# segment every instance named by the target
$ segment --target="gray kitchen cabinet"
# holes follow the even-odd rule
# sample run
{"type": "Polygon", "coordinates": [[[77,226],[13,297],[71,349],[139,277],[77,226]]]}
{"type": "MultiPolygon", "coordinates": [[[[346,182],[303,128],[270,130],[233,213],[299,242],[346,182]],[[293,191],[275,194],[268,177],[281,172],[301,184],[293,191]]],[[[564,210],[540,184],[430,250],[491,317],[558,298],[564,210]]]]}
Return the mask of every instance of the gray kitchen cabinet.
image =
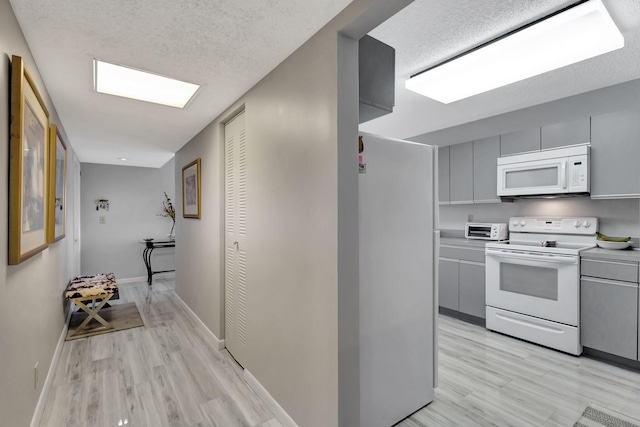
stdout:
{"type": "Polygon", "coordinates": [[[486,319],[485,284],[485,264],[460,260],[459,265],[459,311],[463,313],[486,319]]]}
{"type": "Polygon", "coordinates": [[[581,280],[581,339],[583,346],[630,359],[638,360],[638,287],[636,283],[591,278],[583,276],[581,280]]]}
{"type": "Polygon", "coordinates": [[[638,265],[634,263],[610,261],[607,260],[581,259],[581,275],[596,278],[600,278],[612,280],[638,283],[638,265]]]}
{"type": "Polygon", "coordinates": [[[449,189],[450,185],[449,181],[450,167],[450,148],[450,146],[438,147],[438,166],[439,204],[449,204],[450,200],[450,194],[449,189]]]}
{"type": "Polygon", "coordinates": [[[555,148],[569,145],[582,144],[590,142],[591,136],[590,117],[585,117],[570,121],[543,126],[541,127],[541,149],[555,148]]]}
{"type": "Polygon", "coordinates": [[[592,116],[591,121],[591,152],[590,156],[591,168],[590,176],[591,182],[591,198],[597,199],[618,198],[640,198],[640,169],[637,164],[640,157],[640,109],[632,109],[592,116]]]}
{"type": "Polygon", "coordinates": [[[532,129],[526,129],[500,135],[500,155],[508,155],[526,152],[539,151],[541,148],[541,127],[537,127],[532,129]]]}
{"type": "Polygon", "coordinates": [[[459,294],[458,287],[459,280],[458,271],[459,261],[455,260],[440,258],[439,261],[439,306],[457,311],[459,310],[458,299],[459,294]]]}
{"type": "Polygon", "coordinates": [[[450,200],[451,204],[472,204],[474,199],[473,166],[473,142],[467,142],[450,146],[450,175],[450,200]]]}
{"type": "Polygon", "coordinates": [[[500,155],[500,136],[495,136],[474,141],[473,144],[473,198],[475,203],[483,203],[500,202],[500,199],[497,195],[497,160],[500,155]]]}

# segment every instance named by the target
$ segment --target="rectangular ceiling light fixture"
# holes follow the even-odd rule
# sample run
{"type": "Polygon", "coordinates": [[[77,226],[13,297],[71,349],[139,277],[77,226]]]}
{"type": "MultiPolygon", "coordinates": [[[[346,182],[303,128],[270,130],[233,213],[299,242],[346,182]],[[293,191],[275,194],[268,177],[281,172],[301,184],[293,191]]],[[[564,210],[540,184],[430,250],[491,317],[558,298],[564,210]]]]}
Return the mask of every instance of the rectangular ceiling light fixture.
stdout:
{"type": "Polygon", "coordinates": [[[413,76],[405,84],[406,88],[425,96],[446,104],[541,74],[603,54],[624,47],[624,38],[600,0],[589,0],[580,2],[553,14],[513,31],[413,76]]]}
{"type": "Polygon", "coordinates": [[[165,105],[179,108],[183,108],[193,97],[198,90],[200,86],[151,73],[109,63],[94,58],[94,88],[97,92],[165,105]]]}

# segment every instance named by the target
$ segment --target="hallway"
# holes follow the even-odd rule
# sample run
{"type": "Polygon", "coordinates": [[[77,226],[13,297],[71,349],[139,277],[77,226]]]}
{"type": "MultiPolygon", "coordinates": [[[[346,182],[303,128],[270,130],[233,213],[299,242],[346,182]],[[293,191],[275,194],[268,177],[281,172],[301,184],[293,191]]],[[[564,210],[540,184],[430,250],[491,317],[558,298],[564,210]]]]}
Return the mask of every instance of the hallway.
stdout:
{"type": "Polygon", "coordinates": [[[146,326],[65,342],[42,417],[41,427],[104,426],[176,427],[235,426],[278,427],[282,426],[242,378],[242,371],[226,350],[220,351],[207,344],[201,331],[176,300],[174,278],[157,278],[149,289],[145,281],[120,285],[120,298],[112,304],[136,303],[146,326]]]}

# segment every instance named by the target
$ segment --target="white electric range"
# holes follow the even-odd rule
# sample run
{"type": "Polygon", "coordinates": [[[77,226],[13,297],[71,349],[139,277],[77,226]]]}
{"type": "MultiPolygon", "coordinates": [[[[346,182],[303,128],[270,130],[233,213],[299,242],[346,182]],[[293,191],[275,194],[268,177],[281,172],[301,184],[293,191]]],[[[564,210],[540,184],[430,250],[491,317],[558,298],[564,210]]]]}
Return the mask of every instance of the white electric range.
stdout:
{"type": "Polygon", "coordinates": [[[576,355],[583,353],[580,338],[580,252],[596,246],[597,218],[591,217],[552,218],[546,217],[514,217],[509,220],[509,241],[487,243],[485,248],[486,268],[486,325],[488,329],[503,333],[576,355]]]}

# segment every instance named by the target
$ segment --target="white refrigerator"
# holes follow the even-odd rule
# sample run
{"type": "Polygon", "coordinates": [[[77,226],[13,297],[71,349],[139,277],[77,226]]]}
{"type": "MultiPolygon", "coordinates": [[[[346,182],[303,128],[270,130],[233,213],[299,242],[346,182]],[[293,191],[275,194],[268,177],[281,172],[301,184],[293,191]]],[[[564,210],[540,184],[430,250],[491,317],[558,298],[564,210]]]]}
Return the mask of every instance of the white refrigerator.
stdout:
{"type": "Polygon", "coordinates": [[[439,248],[437,181],[437,147],[361,133],[363,143],[359,178],[360,324],[360,425],[368,427],[389,427],[433,401],[437,380],[437,264],[439,248]]]}

